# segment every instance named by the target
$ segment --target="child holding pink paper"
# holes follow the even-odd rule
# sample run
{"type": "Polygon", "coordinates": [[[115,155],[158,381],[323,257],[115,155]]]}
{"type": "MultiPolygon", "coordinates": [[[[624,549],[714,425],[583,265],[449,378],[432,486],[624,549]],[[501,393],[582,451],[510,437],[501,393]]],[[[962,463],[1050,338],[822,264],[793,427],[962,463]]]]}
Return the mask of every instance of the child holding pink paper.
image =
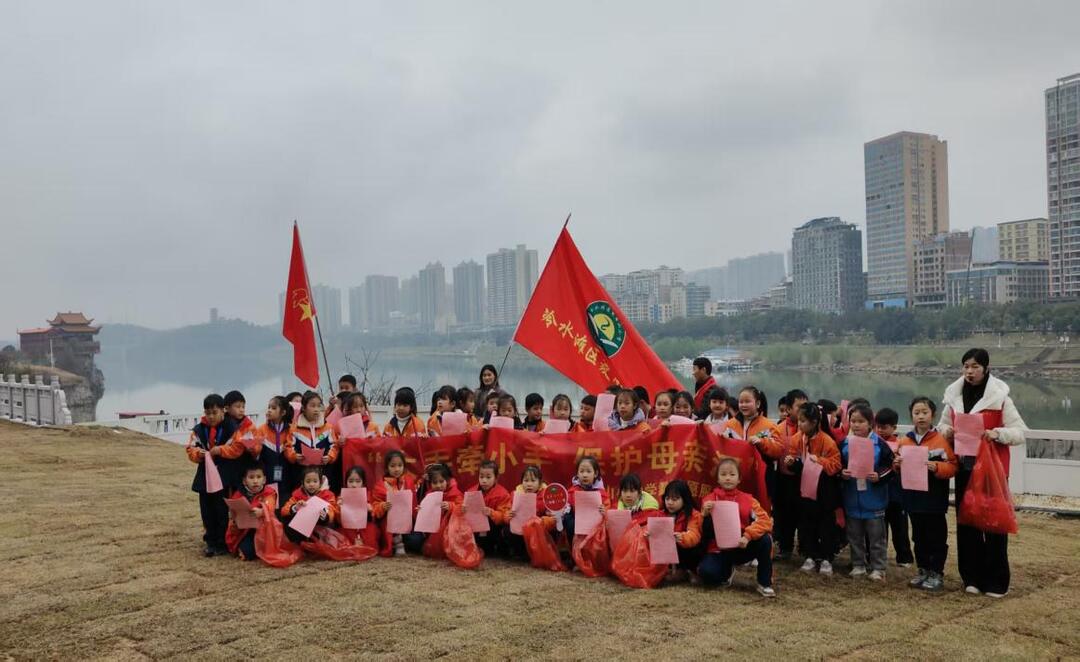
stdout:
{"type": "Polygon", "coordinates": [[[236,481],[234,468],[231,461],[241,456],[245,450],[244,445],[230,436],[232,428],[225,425],[225,400],[218,394],[210,394],[204,398],[203,405],[204,414],[201,420],[192,430],[186,446],[186,452],[189,460],[198,466],[190,489],[199,495],[200,514],[204,528],[203,540],[207,544],[203,554],[208,557],[228,554],[225,538],[228,521],[228,509],[224,501],[225,491],[207,492],[205,455],[210,454],[218,466],[222,481],[226,489],[233,487],[236,481]]]}
{"type": "Polygon", "coordinates": [[[835,553],[836,517],[835,510],[839,501],[836,491],[834,477],[840,473],[841,465],[840,454],[835,442],[829,433],[829,421],[825,412],[817,403],[806,402],[798,411],[798,423],[800,431],[794,441],[795,449],[793,454],[785,456],[782,462],[796,473],[806,470],[806,463],[813,462],[820,466],[821,472],[818,478],[815,498],[800,497],[800,521],[799,525],[800,551],[807,557],[800,569],[807,573],[817,571],[824,575],[832,575],[832,560],[835,553]]]}
{"type": "Polygon", "coordinates": [[[697,570],[704,552],[701,544],[702,536],[703,514],[694,507],[694,500],[688,483],[680,478],[667,483],[663,495],[663,512],[675,519],[674,527],[679,563],[669,569],[667,580],[671,582],[680,582],[689,577],[693,583],[697,581],[697,570]]]}
{"type": "MultiPolygon", "coordinates": [[[[928,488],[926,492],[902,489],[904,507],[911,521],[915,560],[918,570],[917,575],[909,582],[910,586],[930,591],[941,591],[944,586],[943,574],[948,551],[946,514],[949,506],[950,490],[949,486],[950,480],[957,472],[957,460],[947,439],[933,429],[933,419],[936,412],[936,404],[929,398],[921,396],[914,399],[909,407],[914,429],[900,439],[900,450],[909,445],[922,446],[930,449],[926,469],[929,473],[928,488]]],[[[900,472],[914,470],[904,466],[899,452],[893,462],[900,472]]]]}
{"type": "MultiPolygon", "coordinates": [[[[348,529],[342,526],[341,533],[347,537],[350,542],[354,544],[359,543],[377,550],[378,546],[379,530],[369,517],[368,525],[362,529],[348,529]]],[[[366,473],[363,467],[355,466],[346,470],[344,487],[354,489],[367,487],[366,473]]]]}
{"type": "Polygon", "coordinates": [[[442,414],[448,412],[454,411],[456,407],[455,399],[456,395],[456,389],[452,386],[448,385],[444,385],[437,390],[433,396],[433,406],[430,417],[427,422],[427,431],[429,436],[441,436],[442,432],[442,414]]]}
{"type": "Polygon", "coordinates": [[[426,430],[424,425],[417,415],[416,395],[412,388],[404,387],[395,390],[394,403],[394,417],[383,427],[383,435],[399,438],[404,438],[418,436],[426,436],[426,430]]]}
{"type": "Polygon", "coordinates": [[[329,465],[335,461],[339,452],[332,427],[324,420],[322,398],[317,392],[307,391],[303,396],[300,414],[291,427],[291,442],[285,449],[286,460],[295,465],[303,463],[303,447],[323,452],[323,465],[329,465]]]}
{"type": "Polygon", "coordinates": [[[456,391],[455,400],[458,410],[466,414],[466,431],[476,430],[482,428],[482,422],[475,414],[476,402],[476,395],[472,390],[466,387],[461,387],[456,391]]]}
{"type": "Polygon", "coordinates": [[[856,404],[849,407],[848,413],[849,435],[840,443],[840,453],[843,468],[841,474],[843,479],[842,494],[845,513],[846,531],[850,549],[852,563],[851,578],[866,576],[869,567],[869,580],[884,582],[887,565],[887,534],[884,516],[888,505],[889,491],[888,480],[892,472],[893,454],[888,445],[871,430],[873,412],[868,405],[856,404]],[[855,477],[849,467],[854,437],[860,439],[865,448],[866,438],[871,442],[872,472],[866,477],[855,477]]]}
{"type": "Polygon", "coordinates": [[[650,426],[656,426],[661,425],[673,415],[674,401],[674,395],[672,391],[660,391],[655,394],[651,412],[652,416],[650,420],[650,426]]]}
{"type": "MultiPolygon", "coordinates": [[[[450,467],[446,464],[441,462],[428,465],[423,479],[417,484],[413,515],[414,519],[419,511],[420,505],[426,495],[432,492],[442,492],[442,501],[441,508],[443,513],[440,525],[440,532],[444,531],[452,509],[461,506],[463,499],[463,495],[452,476],[450,467]]],[[[402,536],[406,551],[414,553],[421,553],[425,542],[429,534],[415,531],[402,536]]]]}
{"type": "Polygon", "coordinates": [[[508,490],[497,483],[498,475],[498,464],[492,460],[485,460],[480,463],[478,471],[478,484],[469,488],[467,492],[479,491],[483,493],[485,513],[489,520],[491,531],[476,534],[477,543],[487,556],[506,556],[508,530],[512,501],[512,497],[508,490]]]}
{"type": "Polygon", "coordinates": [[[584,455],[577,460],[572,486],[568,490],[568,505],[570,512],[563,517],[563,525],[566,532],[568,541],[573,542],[575,533],[575,497],[579,492],[594,491],[599,491],[601,502],[600,511],[602,517],[606,515],[606,511],[610,508],[610,500],[600,474],[600,466],[598,460],[590,455],[584,455]]]}
{"type": "Polygon", "coordinates": [[[703,524],[703,529],[710,538],[706,553],[699,566],[700,579],[704,584],[714,586],[731,586],[736,566],[757,560],[757,591],[764,597],[775,597],[776,593],[772,586],[772,521],[770,516],[755,498],[739,490],[740,470],[738,461],[733,458],[727,457],[720,460],[717,471],[717,487],[703,499],[703,515],[706,519],[703,524]],[[737,548],[722,550],[717,546],[711,516],[713,509],[717,501],[731,501],[738,505],[742,534],[737,548]]]}
{"type": "Polygon", "coordinates": [[[323,480],[321,468],[316,466],[305,466],[301,472],[301,486],[294,491],[289,499],[281,508],[280,515],[284,519],[286,536],[295,543],[311,540],[287,525],[292,518],[309,499],[317,496],[328,504],[319,517],[319,523],[325,526],[332,526],[337,518],[337,499],[329,489],[324,489],[322,485],[323,480]]]}
{"type": "MultiPolygon", "coordinates": [[[[541,467],[535,465],[526,465],[521,476],[521,483],[515,488],[515,493],[534,494],[536,499],[535,510],[546,531],[554,530],[556,526],[555,517],[545,515],[545,509],[542,492],[548,486],[543,480],[541,467]]],[[[529,561],[528,551],[523,536],[510,531],[508,525],[507,532],[507,539],[510,553],[512,557],[529,561]]],[[[507,522],[514,518],[513,501],[511,499],[511,509],[507,514],[507,522]]]]}
{"type": "MultiPolygon", "coordinates": [[[[273,487],[267,485],[263,468],[260,464],[252,463],[245,468],[240,489],[233,492],[230,498],[243,498],[250,504],[252,516],[260,519],[264,517],[264,511],[275,512],[277,507],[277,494],[273,487]]],[[[229,524],[225,538],[228,551],[243,560],[252,560],[256,559],[255,537],[256,529],[239,529],[230,513],[229,524]]]]}
{"type": "Polygon", "coordinates": [[[620,498],[617,506],[617,510],[630,510],[632,522],[643,526],[649,517],[659,515],[660,505],[654,496],[643,490],[640,477],[635,473],[629,473],[622,477],[619,484],[620,498]]]}
{"type": "Polygon", "coordinates": [[[406,555],[402,534],[390,534],[385,525],[385,518],[392,505],[388,501],[388,492],[402,490],[415,491],[416,485],[413,476],[406,471],[406,457],[401,450],[391,450],[384,455],[383,464],[384,468],[383,479],[373,486],[369,493],[370,518],[379,526],[379,555],[385,557],[406,555]]]}
{"type": "Polygon", "coordinates": [[[672,409],[672,414],[674,415],[694,419],[694,396],[687,391],[680,391],[675,394],[672,409]]]}
{"type": "MultiPolygon", "coordinates": [[[[368,436],[379,436],[380,432],[377,424],[372,421],[365,395],[357,390],[346,394],[341,401],[341,408],[343,417],[354,416],[359,414],[365,430],[368,436]]],[[[339,444],[343,444],[345,440],[345,436],[341,432],[339,424],[335,424],[334,432],[339,444]]]]}
{"type": "Polygon", "coordinates": [[[572,432],[588,432],[592,431],[595,410],[597,402],[596,396],[590,394],[583,397],[580,404],[580,416],[578,422],[572,427],[572,432]]]}
{"type": "Polygon", "coordinates": [[[647,432],[651,430],[645,419],[645,415],[641,409],[641,403],[640,396],[632,389],[622,389],[616,396],[615,409],[609,419],[609,429],[614,431],[629,430],[640,432],[647,432]]]}
{"type": "MultiPolygon", "coordinates": [[[[894,551],[897,566],[903,568],[909,567],[915,562],[911,545],[908,516],[903,507],[902,487],[899,472],[893,471],[886,479],[889,491],[889,502],[886,509],[885,518],[894,551]]],[[[881,408],[875,414],[875,432],[890,448],[896,457],[900,441],[896,434],[899,418],[898,412],[890,408],[881,408]]]]}
{"type": "Polygon", "coordinates": [[[570,431],[575,427],[575,423],[572,419],[572,403],[568,395],[559,393],[551,401],[549,416],[550,420],[563,420],[568,421],[570,431]]]}
{"type": "Polygon", "coordinates": [[[503,393],[498,397],[496,415],[500,417],[512,419],[515,431],[524,429],[523,423],[518,416],[518,408],[514,396],[509,394],[503,393]]]}

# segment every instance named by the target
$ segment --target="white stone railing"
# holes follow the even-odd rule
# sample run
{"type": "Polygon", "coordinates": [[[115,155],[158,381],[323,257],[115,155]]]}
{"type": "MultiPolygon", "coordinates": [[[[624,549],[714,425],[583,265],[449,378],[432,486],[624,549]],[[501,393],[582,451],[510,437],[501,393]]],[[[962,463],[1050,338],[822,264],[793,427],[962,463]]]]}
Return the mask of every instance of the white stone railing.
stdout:
{"type": "Polygon", "coordinates": [[[36,375],[32,383],[29,375],[22,375],[20,380],[14,375],[0,375],[0,418],[35,425],[72,425],[72,417],[67,405],[66,395],[61,387],[58,376],[52,376],[48,385],[44,381],[44,376],[36,375]]]}

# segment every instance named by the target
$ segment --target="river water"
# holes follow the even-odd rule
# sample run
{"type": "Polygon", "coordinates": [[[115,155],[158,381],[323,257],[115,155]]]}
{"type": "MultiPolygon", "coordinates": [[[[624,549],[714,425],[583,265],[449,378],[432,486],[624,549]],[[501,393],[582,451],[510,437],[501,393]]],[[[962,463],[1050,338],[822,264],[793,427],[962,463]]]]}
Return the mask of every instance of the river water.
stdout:
{"type": "MultiPolygon", "coordinates": [[[[104,352],[99,363],[105,375],[105,393],[97,408],[97,420],[116,420],[119,411],[164,411],[170,413],[199,413],[202,399],[208,393],[239,389],[246,397],[249,410],[262,412],[270,396],[302,389],[285,366],[258,362],[242,363],[192,357],[151,366],[135,367],[104,352]]],[[[814,399],[825,397],[836,401],[861,396],[868,398],[875,408],[890,407],[901,413],[901,421],[907,423],[906,408],[915,395],[927,395],[939,402],[945,387],[954,377],[889,375],[862,373],[841,374],[770,369],[738,374],[716,374],[717,380],[731,391],[750,383],[765,391],[770,401],[770,415],[775,416],[775,399],[791,388],[802,388],[814,399]]],[[[1080,384],[1074,383],[1008,379],[1015,403],[1030,428],[1080,430],[1080,412],[1073,410],[1073,402],[1080,406],[1080,384]]],[[[479,361],[463,358],[382,358],[373,370],[398,384],[421,388],[419,407],[426,413],[432,389],[444,384],[477,386],[479,361]]],[[[538,392],[549,402],[556,393],[567,393],[576,405],[584,394],[582,390],[545,365],[512,356],[501,380],[502,387],[517,396],[520,405],[528,392],[538,392]]],[[[515,348],[515,355],[526,351],[515,348]]]]}

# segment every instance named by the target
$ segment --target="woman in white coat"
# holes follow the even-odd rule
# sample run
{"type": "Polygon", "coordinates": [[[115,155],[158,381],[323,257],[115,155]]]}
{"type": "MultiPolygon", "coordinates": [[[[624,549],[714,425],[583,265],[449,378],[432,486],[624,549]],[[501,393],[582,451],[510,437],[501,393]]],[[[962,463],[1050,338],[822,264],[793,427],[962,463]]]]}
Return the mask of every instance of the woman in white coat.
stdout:
{"type": "MultiPolygon", "coordinates": [[[[1010,447],[1024,443],[1026,426],[1009,395],[1009,387],[1005,382],[990,374],[990,358],[986,349],[974,348],[963,354],[963,376],[948,386],[944,394],[944,405],[938,427],[940,433],[951,441],[954,435],[954,415],[958,413],[981,414],[985,430],[984,439],[988,440],[1000,459],[1007,475],[1010,464],[1010,447]]],[[[973,527],[957,524],[957,556],[960,575],[967,593],[977,595],[981,593],[994,598],[1003,597],[1009,590],[1010,574],[1007,553],[1008,535],[989,533],[973,527]]],[[[955,480],[955,502],[958,510],[974,466],[975,457],[959,457],[959,468],[955,480]]]]}

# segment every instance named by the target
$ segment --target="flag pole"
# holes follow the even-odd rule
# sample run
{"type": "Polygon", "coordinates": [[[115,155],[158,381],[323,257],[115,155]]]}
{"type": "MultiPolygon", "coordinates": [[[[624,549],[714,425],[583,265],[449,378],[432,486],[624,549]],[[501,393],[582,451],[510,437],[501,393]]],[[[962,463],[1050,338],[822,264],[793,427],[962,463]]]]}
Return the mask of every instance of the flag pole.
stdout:
{"type": "MultiPolygon", "coordinates": [[[[498,371],[499,378],[502,378],[504,369],[511,351],[514,345],[513,337],[516,336],[517,328],[520,327],[521,320],[520,318],[518,324],[515,328],[514,336],[512,336],[503,360],[498,371]]],[[[572,212],[568,212],[567,216],[560,232],[565,230],[571,218],[572,212]]]]}

